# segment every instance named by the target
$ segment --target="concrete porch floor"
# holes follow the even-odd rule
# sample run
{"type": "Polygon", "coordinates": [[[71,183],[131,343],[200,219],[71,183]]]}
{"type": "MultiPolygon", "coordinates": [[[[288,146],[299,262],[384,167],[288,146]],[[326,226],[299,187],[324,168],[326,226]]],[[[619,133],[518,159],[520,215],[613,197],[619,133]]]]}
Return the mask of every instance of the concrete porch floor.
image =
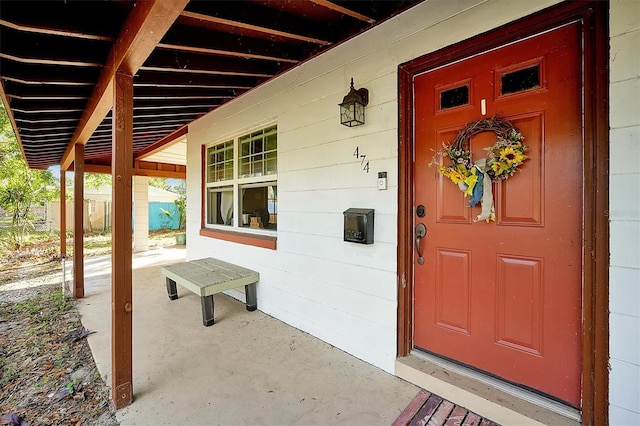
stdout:
{"type": "MultiPolygon", "coordinates": [[[[216,324],[210,327],[203,327],[199,297],[178,285],[179,300],[170,301],[159,265],[185,260],[185,249],[167,248],[134,255],[133,270],[134,329],[133,336],[133,403],[116,414],[122,425],[319,425],[340,424],[369,425],[391,425],[421,388],[381,370],[259,311],[247,312],[243,303],[223,294],[214,295],[216,324]]],[[[78,302],[84,327],[96,333],[87,337],[97,366],[107,384],[111,384],[111,258],[107,257],[85,258],[85,298],[78,302]]]]}

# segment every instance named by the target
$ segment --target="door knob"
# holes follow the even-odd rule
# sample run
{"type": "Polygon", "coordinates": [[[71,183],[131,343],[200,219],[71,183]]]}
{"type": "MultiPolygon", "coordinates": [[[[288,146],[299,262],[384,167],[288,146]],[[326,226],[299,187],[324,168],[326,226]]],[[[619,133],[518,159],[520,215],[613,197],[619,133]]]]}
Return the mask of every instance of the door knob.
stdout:
{"type": "Polygon", "coordinates": [[[418,262],[421,266],[424,262],[424,259],[421,252],[421,239],[425,237],[427,233],[427,229],[425,225],[422,223],[418,223],[420,224],[417,224],[415,232],[416,236],[415,238],[416,250],[418,257],[418,262]]]}

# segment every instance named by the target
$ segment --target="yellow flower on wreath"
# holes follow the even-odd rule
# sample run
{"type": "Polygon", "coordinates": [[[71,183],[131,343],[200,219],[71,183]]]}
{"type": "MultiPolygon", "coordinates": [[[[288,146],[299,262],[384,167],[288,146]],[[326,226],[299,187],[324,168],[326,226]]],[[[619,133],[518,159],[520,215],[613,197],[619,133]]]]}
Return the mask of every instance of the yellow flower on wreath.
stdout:
{"type": "Polygon", "coordinates": [[[495,173],[496,176],[498,176],[505,172],[509,170],[510,166],[511,165],[506,162],[502,161],[496,161],[491,164],[491,167],[495,173]]]}
{"type": "Polygon", "coordinates": [[[464,182],[466,175],[464,166],[460,167],[456,167],[450,166],[448,167],[444,166],[440,166],[438,172],[442,175],[450,179],[453,183],[457,184],[460,182],[464,182]]]}
{"type": "Polygon", "coordinates": [[[473,191],[478,180],[477,171],[476,173],[476,168],[474,168],[474,173],[469,176],[466,177],[463,182],[467,185],[467,187],[464,191],[464,197],[472,195],[473,191]]]}
{"type": "Polygon", "coordinates": [[[437,171],[443,176],[451,180],[456,185],[460,183],[464,184],[466,187],[463,191],[465,197],[472,194],[475,186],[478,180],[477,171],[475,168],[468,170],[462,163],[455,166],[440,166],[437,171]]]}
{"type": "MultiPolygon", "coordinates": [[[[499,158],[509,164],[509,165],[514,164],[520,164],[528,157],[521,152],[522,148],[520,144],[517,144],[513,146],[508,146],[501,150],[500,155],[499,153],[499,158]]],[[[500,172],[496,171],[497,174],[500,174],[500,172]]]]}
{"type": "Polygon", "coordinates": [[[474,135],[483,131],[492,130],[497,134],[497,140],[493,146],[484,148],[488,153],[485,165],[488,179],[493,183],[509,178],[517,171],[519,166],[529,157],[523,153],[529,148],[522,143],[525,137],[506,120],[500,120],[494,117],[493,119],[485,119],[470,123],[461,130],[453,144],[442,143],[442,148],[436,151],[429,166],[438,165],[438,173],[455,183],[465,195],[472,195],[474,189],[478,180],[478,174],[469,147],[469,139],[474,135]],[[441,164],[439,160],[445,158],[451,159],[451,164],[447,166],[441,164]],[[508,132],[504,129],[505,125],[511,128],[508,132]],[[497,122],[503,127],[498,129],[497,122]]]}

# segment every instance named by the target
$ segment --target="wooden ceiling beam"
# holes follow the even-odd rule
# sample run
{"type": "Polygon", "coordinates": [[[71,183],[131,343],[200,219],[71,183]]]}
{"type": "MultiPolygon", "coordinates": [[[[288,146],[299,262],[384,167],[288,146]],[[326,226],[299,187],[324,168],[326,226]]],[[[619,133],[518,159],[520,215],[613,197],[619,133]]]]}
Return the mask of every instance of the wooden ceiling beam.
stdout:
{"type": "Polygon", "coordinates": [[[135,2],[125,1],[40,1],[36,2],[28,1],[3,1],[2,6],[2,14],[0,24],[5,27],[31,34],[52,35],[59,37],[113,42],[121,25],[134,7],[135,2]],[[112,25],[119,22],[117,26],[112,25]]]}
{"type": "Polygon", "coordinates": [[[275,73],[267,73],[259,70],[255,71],[215,70],[197,69],[179,68],[163,66],[144,66],[140,70],[148,71],[171,72],[187,74],[219,75],[226,76],[250,77],[267,79],[275,76],[275,73]]]}
{"type": "Polygon", "coordinates": [[[45,98],[43,99],[54,98],[61,99],[81,97],[86,98],[91,94],[91,89],[86,86],[72,86],[64,88],[52,85],[47,85],[44,87],[38,87],[31,85],[19,85],[19,87],[12,88],[13,90],[10,97],[17,98],[27,98],[36,99],[45,98]]]}
{"type": "MultiPolygon", "coordinates": [[[[133,169],[132,170],[132,175],[137,176],[159,177],[163,178],[186,179],[186,168],[184,165],[180,165],[165,163],[157,163],[141,161],[136,161],[133,169]]],[[[85,163],[84,170],[87,173],[110,174],[112,169],[110,165],[106,165],[85,163]]],[[[68,170],[72,172],[74,168],[72,164],[68,170]]]]}
{"type": "MultiPolygon", "coordinates": [[[[194,115],[190,115],[185,117],[177,117],[173,118],[169,117],[163,119],[161,118],[147,118],[139,120],[138,119],[139,123],[136,127],[136,131],[140,131],[145,130],[149,128],[149,126],[164,127],[172,127],[175,129],[181,127],[181,123],[189,122],[193,120],[194,115]]],[[[165,131],[165,135],[167,134],[165,131]]]]}
{"type": "MultiPolygon", "coordinates": [[[[150,123],[146,126],[140,126],[135,131],[136,135],[132,143],[136,145],[142,141],[146,143],[155,141],[167,135],[167,133],[186,124],[186,121],[181,121],[179,122],[172,122],[164,124],[163,122],[154,123],[150,123]]],[[[112,135],[110,134],[102,134],[100,135],[94,135],[90,140],[91,144],[103,143],[107,145],[111,143],[112,135]]]]}
{"type": "Polygon", "coordinates": [[[31,59],[36,58],[47,59],[72,63],[76,62],[83,63],[97,63],[101,65],[108,54],[112,43],[108,41],[51,36],[17,31],[0,26],[0,38],[4,40],[11,39],[19,39],[21,43],[9,43],[3,46],[2,52],[8,55],[18,58],[22,62],[26,62],[25,58],[31,59]]]}
{"type": "Polygon", "coordinates": [[[157,45],[187,4],[189,0],[175,0],[171,1],[157,0],[138,1],[125,23],[118,38],[115,42],[81,119],[80,123],[67,148],[61,162],[61,169],[66,170],[72,161],[76,143],[85,145],[93,132],[111,109],[113,105],[113,85],[115,73],[119,70],[134,75],[153,51],[157,45]]]}
{"type": "Polygon", "coordinates": [[[71,134],[71,132],[65,132],[57,131],[49,129],[38,129],[34,130],[34,134],[29,135],[25,133],[24,139],[32,142],[40,140],[45,143],[49,146],[53,143],[57,141],[63,142],[57,145],[66,145],[66,142],[71,134]]]}
{"type": "MultiPolygon", "coordinates": [[[[30,132],[35,132],[39,137],[43,131],[50,131],[55,133],[66,132],[71,133],[76,127],[70,126],[61,125],[61,123],[50,123],[50,125],[41,125],[37,127],[37,130],[33,130],[33,128],[24,128],[25,135],[29,135],[30,132]]],[[[46,137],[50,137],[49,135],[46,137]]]]}
{"type": "Polygon", "coordinates": [[[376,19],[366,16],[357,12],[341,6],[327,0],[310,0],[314,3],[346,15],[359,20],[366,22],[373,25],[376,21],[376,19]]]}
{"type": "Polygon", "coordinates": [[[27,80],[19,78],[10,77],[5,75],[4,80],[13,82],[25,85],[38,86],[36,85],[59,86],[72,86],[76,87],[85,86],[93,86],[93,83],[88,82],[84,83],[82,82],[69,82],[49,80],[50,81],[38,80],[40,81],[27,80]]]}
{"type": "Polygon", "coordinates": [[[132,75],[136,73],[154,50],[164,35],[168,31],[187,4],[189,0],[149,0],[142,2],[137,2],[127,22],[114,46],[114,50],[127,49],[119,69],[132,75]]]}
{"type": "MultiPolygon", "coordinates": [[[[54,106],[51,102],[39,101],[25,101],[18,99],[14,99],[11,104],[13,110],[17,112],[19,110],[47,111],[52,112],[63,112],[71,110],[71,112],[75,117],[77,109],[83,112],[85,101],[74,101],[56,102],[54,106]]],[[[80,114],[77,114],[79,119],[80,114]]]]}
{"type": "Polygon", "coordinates": [[[237,96],[240,90],[236,89],[202,88],[193,88],[190,86],[185,87],[157,87],[153,88],[145,87],[141,87],[137,88],[134,99],[173,98],[177,98],[177,99],[198,97],[211,98],[217,98],[224,99],[237,96]]]}
{"type": "Polygon", "coordinates": [[[113,41],[112,37],[98,35],[96,34],[82,33],[75,30],[65,30],[41,27],[30,25],[21,25],[4,19],[0,19],[0,25],[5,27],[24,32],[31,33],[69,37],[84,39],[106,41],[113,41]]]}
{"type": "Polygon", "coordinates": [[[97,68],[101,67],[101,64],[97,62],[89,62],[70,60],[49,59],[39,58],[36,59],[32,58],[20,57],[10,54],[0,53],[0,58],[24,64],[52,65],[61,66],[84,67],[92,67],[97,68]]]}
{"type": "Polygon", "coordinates": [[[272,76],[276,74],[278,70],[277,64],[272,61],[256,60],[248,60],[237,58],[217,56],[208,56],[182,52],[181,53],[169,52],[165,50],[156,50],[148,59],[145,63],[143,70],[155,68],[161,68],[164,72],[173,71],[174,73],[190,71],[205,74],[210,74],[219,72],[230,75],[245,74],[259,76],[272,76]]]}
{"type": "Polygon", "coordinates": [[[257,78],[247,77],[223,76],[212,77],[208,75],[188,74],[177,74],[170,71],[166,72],[157,72],[140,70],[137,74],[134,83],[134,88],[143,87],[191,87],[210,88],[233,89],[250,89],[256,86],[258,82],[257,78]]]}
{"type": "Polygon", "coordinates": [[[100,72],[99,68],[89,67],[81,68],[75,67],[71,75],[68,68],[62,67],[47,67],[46,73],[41,68],[31,65],[8,61],[2,63],[2,78],[6,80],[29,85],[46,85],[73,86],[77,85],[88,86],[93,86],[100,72]]]}
{"type": "Polygon", "coordinates": [[[261,54],[255,54],[246,52],[226,50],[216,49],[202,47],[179,45],[162,43],[157,46],[169,50],[170,50],[202,54],[226,56],[248,59],[253,59],[274,61],[283,62],[288,62],[296,64],[300,62],[299,60],[291,59],[277,56],[261,54]]]}
{"type": "Polygon", "coordinates": [[[207,22],[254,31],[269,35],[275,36],[327,46],[332,44],[330,41],[285,31],[278,30],[229,19],[222,18],[189,11],[184,11],[180,14],[182,16],[207,22]]]}
{"type": "Polygon", "coordinates": [[[80,109],[54,109],[51,107],[47,109],[36,110],[38,109],[29,110],[18,108],[14,108],[13,111],[20,114],[24,114],[27,116],[32,115],[36,116],[40,116],[43,114],[51,114],[47,116],[48,119],[33,121],[36,122],[50,122],[65,121],[69,121],[69,113],[75,113],[80,114],[84,110],[80,109]],[[53,115],[55,114],[59,114],[59,116],[53,115]]]}
{"type": "Polygon", "coordinates": [[[164,102],[145,100],[136,100],[136,105],[134,108],[134,115],[140,112],[157,111],[163,111],[163,110],[179,108],[184,109],[194,109],[201,110],[213,106],[218,106],[217,104],[201,103],[195,103],[192,101],[186,101],[178,99],[175,99],[164,102]]]}
{"type": "Polygon", "coordinates": [[[6,107],[12,111],[12,125],[24,134],[18,136],[31,165],[62,164],[68,168],[74,157],[73,151],[75,144],[88,144],[85,150],[86,158],[105,157],[111,149],[101,138],[111,138],[112,79],[116,70],[134,75],[135,100],[134,120],[146,128],[143,135],[134,135],[133,142],[141,150],[157,141],[149,127],[151,114],[162,120],[170,113],[176,113],[173,130],[187,124],[192,113],[194,120],[228,101],[226,93],[234,97],[318,54],[326,48],[363,31],[411,4],[413,0],[398,2],[360,2],[336,0],[314,0],[295,2],[290,0],[246,1],[240,9],[233,1],[199,1],[175,0],[49,1],[30,2],[1,0],[3,5],[0,20],[0,78],[4,85],[6,107]],[[45,139],[56,144],[44,146],[40,143],[50,132],[48,128],[64,126],[60,133],[45,139]],[[218,94],[214,89],[227,89],[218,94]],[[175,98],[177,90],[182,99],[175,98]]]}
{"type": "Polygon", "coordinates": [[[218,55],[254,59],[259,59],[282,62],[298,63],[306,57],[304,49],[299,43],[287,44],[286,48],[273,40],[258,39],[238,34],[233,34],[192,26],[179,24],[186,19],[182,16],[163,39],[163,43],[158,46],[166,49],[214,55],[218,55]]]}

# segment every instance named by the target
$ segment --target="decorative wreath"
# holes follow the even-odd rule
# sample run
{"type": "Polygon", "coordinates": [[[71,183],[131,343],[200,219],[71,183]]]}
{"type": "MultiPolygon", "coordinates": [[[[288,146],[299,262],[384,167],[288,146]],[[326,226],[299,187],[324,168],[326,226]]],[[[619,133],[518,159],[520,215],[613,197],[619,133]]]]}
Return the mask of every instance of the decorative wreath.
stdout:
{"type": "Polygon", "coordinates": [[[436,152],[432,161],[429,165],[438,165],[438,172],[449,179],[458,186],[465,196],[471,196],[470,203],[471,207],[475,207],[478,202],[482,202],[483,212],[476,220],[494,220],[491,183],[506,179],[514,175],[520,165],[528,158],[524,153],[529,148],[523,143],[524,137],[508,120],[495,116],[469,123],[460,131],[453,143],[449,145],[443,142],[441,149],[436,152]],[[476,134],[491,130],[498,136],[495,145],[484,149],[488,151],[488,156],[475,162],[473,161],[469,144],[472,137],[476,134]],[[439,157],[449,157],[451,164],[447,165],[440,164],[439,157]]]}

